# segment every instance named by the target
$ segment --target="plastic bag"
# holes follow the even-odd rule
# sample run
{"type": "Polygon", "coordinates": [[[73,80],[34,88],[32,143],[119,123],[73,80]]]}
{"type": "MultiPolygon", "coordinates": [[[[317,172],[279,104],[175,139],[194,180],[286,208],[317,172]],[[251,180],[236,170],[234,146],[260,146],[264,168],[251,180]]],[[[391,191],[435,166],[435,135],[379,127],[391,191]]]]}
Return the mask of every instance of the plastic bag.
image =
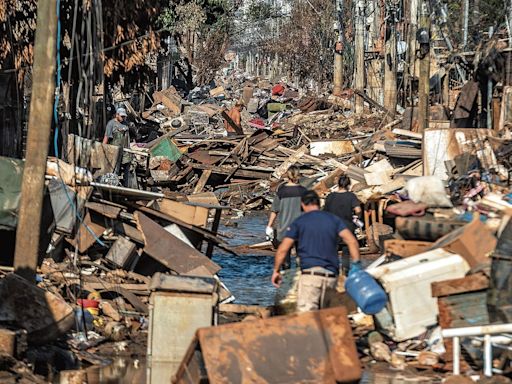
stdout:
{"type": "Polygon", "coordinates": [[[410,199],[417,203],[423,203],[430,207],[452,207],[453,205],[448,197],[442,180],[435,176],[422,176],[424,177],[419,177],[409,180],[404,188],[410,199]]]}

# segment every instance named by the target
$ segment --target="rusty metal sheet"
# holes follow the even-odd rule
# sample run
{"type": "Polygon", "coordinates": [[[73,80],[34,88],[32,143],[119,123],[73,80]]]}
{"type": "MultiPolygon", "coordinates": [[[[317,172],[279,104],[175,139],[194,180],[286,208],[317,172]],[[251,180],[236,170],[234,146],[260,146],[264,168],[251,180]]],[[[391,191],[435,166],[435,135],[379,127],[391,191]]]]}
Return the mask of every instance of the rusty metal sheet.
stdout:
{"type": "Polygon", "coordinates": [[[324,383],[347,382],[358,380],[361,376],[361,369],[355,344],[345,308],[339,307],[312,312],[232,324],[201,329],[197,333],[208,377],[210,383],[290,383],[307,382],[324,383]]]}
{"type": "Polygon", "coordinates": [[[197,150],[187,155],[191,158],[203,164],[212,165],[216,164],[219,161],[224,157],[222,156],[210,155],[208,150],[197,150]]]}
{"type": "Polygon", "coordinates": [[[167,231],[157,223],[150,219],[141,212],[136,211],[135,216],[138,228],[143,234],[145,245],[144,250],[149,256],[170,269],[180,274],[185,274],[201,266],[205,266],[212,275],[217,273],[221,268],[202,253],[186,244],[167,231]]]}
{"type": "Polygon", "coordinates": [[[425,130],[423,140],[423,155],[424,175],[435,175],[444,180],[448,179],[448,175],[446,171],[445,161],[454,160],[456,156],[467,153],[476,155],[481,162],[483,167],[488,169],[497,166],[496,157],[491,145],[488,140],[488,136],[495,136],[494,132],[487,129],[479,129],[465,128],[455,129],[452,128],[448,129],[429,129],[425,130]]]}

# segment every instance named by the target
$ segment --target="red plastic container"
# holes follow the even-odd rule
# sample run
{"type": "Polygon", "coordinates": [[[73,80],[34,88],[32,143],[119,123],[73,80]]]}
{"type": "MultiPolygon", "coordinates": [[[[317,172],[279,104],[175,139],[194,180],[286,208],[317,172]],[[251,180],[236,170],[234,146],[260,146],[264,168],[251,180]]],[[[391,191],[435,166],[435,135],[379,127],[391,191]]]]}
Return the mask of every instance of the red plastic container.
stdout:
{"type": "Polygon", "coordinates": [[[99,306],[99,302],[98,300],[84,299],[77,299],[77,303],[78,305],[83,307],[84,308],[98,308],[99,306]]]}

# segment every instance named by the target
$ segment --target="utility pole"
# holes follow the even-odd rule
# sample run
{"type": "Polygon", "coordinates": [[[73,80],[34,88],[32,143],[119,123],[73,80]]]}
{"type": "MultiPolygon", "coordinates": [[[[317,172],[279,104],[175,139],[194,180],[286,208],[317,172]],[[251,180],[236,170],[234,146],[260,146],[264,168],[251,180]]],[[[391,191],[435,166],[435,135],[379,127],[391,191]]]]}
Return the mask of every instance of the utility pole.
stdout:
{"type": "Polygon", "coordinates": [[[37,23],[34,48],[33,80],[28,128],[26,157],[24,169],[16,238],[14,265],[16,273],[33,282],[34,280],[39,254],[40,229],[46,167],[52,118],[52,111],[54,99],[55,83],[56,37],[57,24],[56,7],[56,0],[39,0],[37,4],[37,23]]]}
{"type": "MultiPolygon", "coordinates": [[[[355,59],[355,89],[364,93],[364,71],[365,73],[364,56],[365,51],[364,42],[364,0],[358,0],[356,4],[355,17],[355,39],[354,43],[355,59]]],[[[362,97],[355,95],[355,114],[362,113],[364,110],[364,101],[362,97]]]]}
{"type": "Polygon", "coordinates": [[[394,5],[388,5],[392,8],[388,10],[387,24],[386,22],[386,29],[389,30],[389,34],[387,33],[388,38],[385,45],[384,84],[384,105],[387,110],[393,112],[393,117],[396,111],[397,97],[397,80],[396,76],[397,72],[397,49],[396,30],[395,26],[396,20],[396,10],[394,5]]]}
{"type": "Polygon", "coordinates": [[[423,132],[428,126],[429,113],[430,77],[430,22],[429,11],[427,2],[423,0],[421,6],[420,27],[418,36],[419,44],[420,64],[420,68],[418,100],[418,114],[419,132],[423,132]]]}
{"type": "Polygon", "coordinates": [[[468,36],[469,6],[469,0],[463,0],[463,47],[465,51],[467,48],[468,36]]]}
{"type": "Polygon", "coordinates": [[[335,46],[334,59],[334,69],[333,80],[334,84],[333,89],[333,93],[335,96],[339,96],[343,89],[343,59],[344,39],[343,32],[344,34],[343,21],[343,0],[336,0],[337,16],[336,29],[338,34],[337,39],[335,46]]]}
{"type": "Polygon", "coordinates": [[[411,78],[417,77],[416,58],[417,43],[416,36],[418,21],[418,0],[410,0],[410,11],[409,18],[410,16],[409,35],[409,74],[411,78]]]}

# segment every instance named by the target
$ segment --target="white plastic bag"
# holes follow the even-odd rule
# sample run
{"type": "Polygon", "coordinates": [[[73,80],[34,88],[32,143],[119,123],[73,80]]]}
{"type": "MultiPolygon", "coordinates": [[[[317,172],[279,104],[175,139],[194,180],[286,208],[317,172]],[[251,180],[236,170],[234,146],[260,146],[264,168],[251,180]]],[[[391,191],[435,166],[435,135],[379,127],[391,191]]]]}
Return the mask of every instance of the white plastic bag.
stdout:
{"type": "Polygon", "coordinates": [[[422,177],[417,177],[408,181],[404,189],[407,193],[410,199],[417,203],[422,203],[426,204],[430,207],[452,207],[452,204],[446,193],[443,181],[436,176],[424,176],[422,177]]]}

